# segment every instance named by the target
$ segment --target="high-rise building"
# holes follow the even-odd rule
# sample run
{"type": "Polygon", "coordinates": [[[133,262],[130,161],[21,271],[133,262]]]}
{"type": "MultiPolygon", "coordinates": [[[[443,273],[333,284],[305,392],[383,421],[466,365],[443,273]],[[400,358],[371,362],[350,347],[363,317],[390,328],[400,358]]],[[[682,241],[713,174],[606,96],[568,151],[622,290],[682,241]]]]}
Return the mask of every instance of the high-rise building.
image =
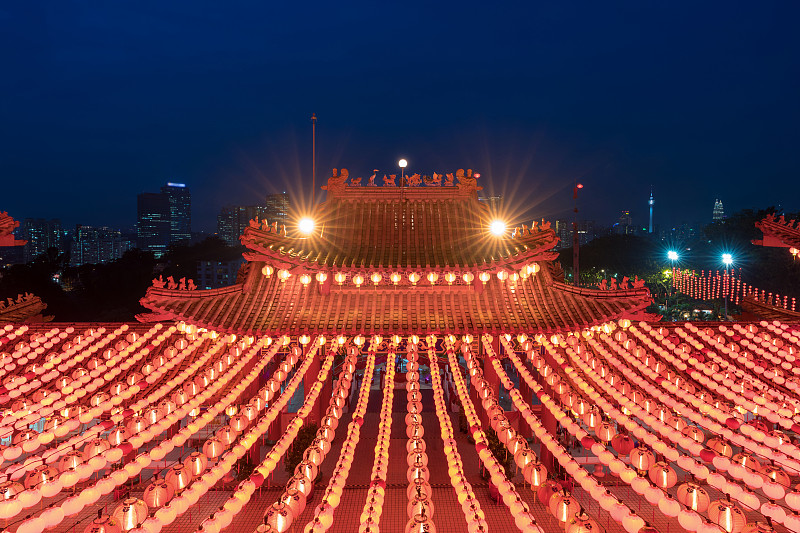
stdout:
{"type": "MultiPolygon", "coordinates": [[[[268,220],[270,223],[279,220],[275,213],[265,206],[224,206],[217,218],[217,230],[219,235],[228,245],[235,246],[240,246],[239,238],[248,225],[250,220],[256,219],[261,220],[268,220]]],[[[279,221],[280,224],[284,223],[285,218],[279,221]]]]}
{"type": "Polygon", "coordinates": [[[715,199],[714,207],[712,213],[712,222],[719,222],[725,220],[724,209],[723,204],[721,200],[715,199]]]}
{"type": "MultiPolygon", "coordinates": [[[[573,247],[573,223],[565,220],[556,220],[554,229],[556,234],[559,238],[558,249],[563,249],[573,247]]],[[[579,245],[582,246],[594,240],[597,236],[595,221],[591,220],[582,220],[577,222],[577,226],[579,245]]]]}
{"type": "Polygon", "coordinates": [[[622,211],[617,223],[614,226],[614,233],[624,235],[632,235],[636,233],[636,229],[633,225],[632,218],[630,211],[625,210],[622,211]]]}
{"type": "Polygon", "coordinates": [[[105,227],[97,227],[82,225],[77,225],[71,255],[71,261],[73,265],[78,266],[85,264],[107,263],[120,258],[130,247],[131,242],[123,238],[120,230],[116,230],[105,227]]]}
{"type": "Polygon", "coordinates": [[[169,182],[161,188],[162,194],[166,195],[169,201],[170,223],[170,243],[191,240],[191,193],[184,183],[177,183],[169,182]]]}
{"type": "Polygon", "coordinates": [[[156,257],[161,257],[166,251],[169,245],[171,235],[170,202],[168,196],[162,193],[140,193],[137,199],[137,245],[139,249],[146,251],[152,251],[156,257]]]}
{"type": "Polygon", "coordinates": [[[244,258],[241,256],[234,260],[222,261],[212,261],[202,260],[198,262],[197,274],[198,282],[198,288],[203,289],[213,289],[228,286],[236,282],[236,278],[238,270],[244,262],[244,258]]]}
{"type": "Polygon", "coordinates": [[[22,231],[23,239],[27,240],[25,247],[24,257],[26,262],[30,262],[40,255],[46,253],[49,248],[57,248],[59,252],[63,252],[63,234],[60,219],[50,219],[52,220],[26,218],[22,226],[22,231]]]}
{"type": "Polygon", "coordinates": [[[284,192],[284,193],[266,195],[266,201],[265,206],[267,209],[267,214],[265,218],[271,223],[277,221],[279,225],[287,224],[290,206],[290,198],[288,193],[284,192]]]}

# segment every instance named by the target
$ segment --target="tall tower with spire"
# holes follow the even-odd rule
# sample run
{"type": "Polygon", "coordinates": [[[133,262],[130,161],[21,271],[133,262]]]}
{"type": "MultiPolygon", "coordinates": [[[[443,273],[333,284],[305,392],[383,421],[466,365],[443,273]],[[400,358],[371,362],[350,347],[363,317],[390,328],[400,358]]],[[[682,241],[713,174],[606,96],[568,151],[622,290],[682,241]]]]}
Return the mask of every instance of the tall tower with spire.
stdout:
{"type": "Polygon", "coordinates": [[[719,199],[715,199],[714,207],[712,213],[712,222],[719,222],[724,221],[725,216],[724,215],[724,209],[722,201],[719,199]]]}
{"type": "Polygon", "coordinates": [[[653,217],[654,199],[652,186],[651,185],[651,190],[649,202],[649,229],[648,233],[652,234],[653,232],[653,217]]]}

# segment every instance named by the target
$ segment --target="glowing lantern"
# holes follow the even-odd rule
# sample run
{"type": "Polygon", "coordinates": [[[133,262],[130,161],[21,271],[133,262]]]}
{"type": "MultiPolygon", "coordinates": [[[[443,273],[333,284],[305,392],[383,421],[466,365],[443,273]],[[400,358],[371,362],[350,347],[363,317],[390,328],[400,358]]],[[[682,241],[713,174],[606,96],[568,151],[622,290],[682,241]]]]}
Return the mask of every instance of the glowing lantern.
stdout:
{"type": "Polygon", "coordinates": [[[474,274],[470,273],[472,272],[468,272],[462,275],[462,280],[463,278],[464,282],[470,285],[474,279],[474,274]]]}
{"type": "Polygon", "coordinates": [[[703,513],[707,510],[710,502],[710,498],[707,491],[696,483],[690,482],[686,482],[679,486],[677,493],[677,500],[691,509],[703,513]]]}
{"type": "Polygon", "coordinates": [[[746,518],[742,510],[730,501],[720,500],[716,500],[709,505],[708,511],[708,515],[712,522],[713,522],[729,533],[738,533],[742,531],[746,523],[746,518]]]}
{"type": "Polygon", "coordinates": [[[564,494],[559,496],[553,495],[550,500],[549,510],[562,525],[565,524],[575,516],[580,510],[580,506],[576,500],[569,494],[564,494]]]}
{"type": "Polygon", "coordinates": [[[655,455],[650,450],[641,447],[637,447],[630,452],[630,457],[631,463],[638,471],[648,471],[655,463],[655,455]]]}
{"type": "Polygon", "coordinates": [[[288,530],[294,518],[291,508],[283,502],[277,501],[269,508],[268,508],[264,516],[264,520],[265,524],[272,527],[276,532],[281,533],[288,530]]]}
{"type": "Polygon", "coordinates": [[[452,285],[454,281],[455,281],[457,277],[456,274],[455,274],[451,272],[447,272],[444,277],[448,284],[448,285],[452,285]]]}
{"type": "Polygon", "coordinates": [[[300,283],[304,286],[306,286],[310,283],[312,278],[309,274],[308,274],[303,273],[299,278],[300,283]]]}
{"type": "Polygon", "coordinates": [[[168,471],[165,477],[165,481],[172,486],[175,493],[179,493],[187,487],[191,481],[191,475],[187,468],[182,464],[178,464],[172,466],[168,471]]]}
{"type": "Polygon", "coordinates": [[[677,481],[677,475],[674,469],[666,463],[662,462],[657,462],[649,470],[649,477],[656,486],[664,489],[671,488],[677,481]]]}
{"type": "Polygon", "coordinates": [[[278,278],[279,278],[281,282],[285,282],[287,280],[291,277],[291,273],[288,270],[284,269],[280,269],[278,272],[278,278]]]}
{"type": "Polygon", "coordinates": [[[121,531],[120,526],[116,519],[107,515],[100,515],[92,520],[87,526],[83,533],[120,533],[121,531]]]}
{"type": "Polygon", "coordinates": [[[198,477],[205,471],[208,461],[205,454],[198,452],[193,452],[183,462],[184,467],[188,470],[192,477],[198,477]]]}
{"type": "Polygon", "coordinates": [[[43,490],[45,484],[53,483],[57,475],[56,469],[46,465],[40,465],[27,473],[24,478],[24,485],[26,489],[38,488],[43,490]]]}
{"type": "Polygon", "coordinates": [[[129,531],[139,526],[147,518],[148,512],[148,507],[143,501],[136,498],[127,498],[113,511],[112,516],[119,524],[121,531],[129,531]]]}
{"type": "Polygon", "coordinates": [[[317,282],[321,284],[325,283],[327,279],[327,274],[323,272],[318,272],[315,277],[317,282]]]}
{"type": "Polygon", "coordinates": [[[334,275],[334,279],[337,283],[337,284],[341,285],[345,282],[347,278],[346,274],[342,272],[339,272],[334,275]]]}
{"type": "Polygon", "coordinates": [[[491,278],[491,277],[490,273],[486,272],[481,272],[478,277],[481,282],[485,285],[491,278]]]}
{"type": "Polygon", "coordinates": [[[434,285],[439,278],[439,277],[438,273],[434,272],[429,272],[427,275],[427,280],[432,284],[430,285],[434,285]]]}
{"type": "Polygon", "coordinates": [[[174,495],[174,488],[163,479],[156,479],[144,490],[143,499],[149,508],[163,507],[174,495]]]}
{"type": "Polygon", "coordinates": [[[373,283],[374,285],[378,285],[382,280],[382,275],[378,272],[373,272],[370,277],[370,279],[373,283]]]}
{"type": "Polygon", "coordinates": [[[360,287],[364,282],[364,278],[361,274],[357,274],[353,276],[352,280],[356,287],[360,287]]]}
{"type": "Polygon", "coordinates": [[[508,278],[509,276],[508,272],[504,270],[501,270],[496,273],[497,277],[501,282],[505,282],[508,278]]]}

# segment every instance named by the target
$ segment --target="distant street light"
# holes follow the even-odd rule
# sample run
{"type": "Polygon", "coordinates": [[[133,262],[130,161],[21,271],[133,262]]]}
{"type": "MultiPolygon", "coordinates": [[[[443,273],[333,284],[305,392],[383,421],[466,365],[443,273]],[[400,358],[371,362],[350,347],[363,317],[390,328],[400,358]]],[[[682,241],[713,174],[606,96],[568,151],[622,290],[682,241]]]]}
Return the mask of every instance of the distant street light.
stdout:
{"type": "Polygon", "coordinates": [[[722,261],[725,266],[725,275],[723,289],[725,300],[725,320],[728,321],[728,293],[727,288],[729,287],[728,272],[729,267],[733,261],[732,254],[728,253],[722,253],[722,261]]]}

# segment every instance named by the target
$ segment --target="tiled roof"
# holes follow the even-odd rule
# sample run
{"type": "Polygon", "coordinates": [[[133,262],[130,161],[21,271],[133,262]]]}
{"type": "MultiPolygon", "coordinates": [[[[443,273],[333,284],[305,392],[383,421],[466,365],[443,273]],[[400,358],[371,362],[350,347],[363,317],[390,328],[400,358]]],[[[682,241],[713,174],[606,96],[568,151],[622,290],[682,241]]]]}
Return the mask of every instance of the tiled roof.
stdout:
{"type": "Polygon", "coordinates": [[[288,236],[268,225],[247,227],[241,238],[242,243],[257,254],[253,257],[284,264],[301,264],[306,268],[336,267],[341,269],[378,267],[397,268],[426,268],[435,266],[476,269],[489,269],[504,265],[554,259],[556,254],[549,252],[559,240],[548,226],[512,233],[512,227],[504,238],[492,235],[489,229],[491,217],[488,207],[479,201],[475,195],[463,195],[456,189],[420,189],[405,191],[399,188],[361,188],[347,195],[335,196],[320,205],[314,217],[316,224],[314,233],[309,237],[296,236],[290,228],[288,236]]]}
{"type": "Polygon", "coordinates": [[[794,220],[786,222],[783,216],[777,218],[771,214],[754,225],[763,232],[764,236],[763,240],[753,241],[754,244],[769,246],[778,246],[791,247],[800,249],[800,225],[794,220]]]}
{"type": "Polygon", "coordinates": [[[169,316],[225,331],[244,333],[373,333],[443,332],[462,333],[480,331],[554,331],[595,324],[610,319],[638,313],[652,302],[647,288],[629,290],[609,291],[575,288],[554,280],[549,266],[513,286],[509,281],[501,282],[494,275],[485,286],[476,280],[472,285],[402,286],[361,287],[329,285],[328,290],[313,280],[304,287],[296,275],[281,283],[275,274],[268,278],[261,273],[262,263],[253,263],[243,284],[216,290],[185,291],[151,287],[140,303],[160,316],[169,316]]]}
{"type": "Polygon", "coordinates": [[[10,298],[0,302],[0,323],[42,322],[52,320],[52,316],[46,317],[42,315],[47,306],[39,297],[31,294],[19,295],[16,299],[10,298]]]}
{"type": "Polygon", "coordinates": [[[742,299],[741,306],[743,310],[763,320],[772,321],[777,320],[788,323],[800,323],[800,312],[793,311],[764,302],[751,296],[747,296],[742,299]]]}

